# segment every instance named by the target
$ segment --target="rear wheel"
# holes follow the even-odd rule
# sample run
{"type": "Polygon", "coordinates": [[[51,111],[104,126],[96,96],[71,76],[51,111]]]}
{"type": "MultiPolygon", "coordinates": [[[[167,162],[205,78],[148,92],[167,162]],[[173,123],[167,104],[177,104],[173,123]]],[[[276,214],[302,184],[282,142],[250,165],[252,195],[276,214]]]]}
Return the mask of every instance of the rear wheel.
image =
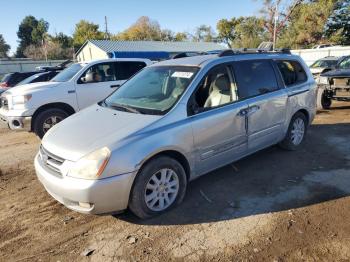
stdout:
{"type": "Polygon", "coordinates": [[[297,150],[300,146],[304,140],[306,134],[307,128],[307,121],[306,117],[303,113],[299,112],[297,112],[292,118],[286,135],[283,141],[279,144],[283,149],[290,150],[297,150]]]}
{"type": "Polygon", "coordinates": [[[162,156],[153,159],[143,167],[137,176],[130,196],[129,208],[135,215],[142,219],[149,218],[158,215],[167,211],[178,204],[181,203],[185,195],[187,183],[186,175],[184,169],[180,163],[174,159],[166,156],[162,156]]]}
{"type": "Polygon", "coordinates": [[[321,104],[323,109],[330,109],[332,103],[332,99],[331,98],[327,96],[325,92],[323,92],[321,99],[321,104]]]}
{"type": "Polygon", "coordinates": [[[39,115],[35,118],[34,123],[33,130],[38,137],[42,138],[48,130],[52,128],[55,125],[63,120],[69,116],[64,110],[60,109],[49,109],[37,114],[39,115]]]}

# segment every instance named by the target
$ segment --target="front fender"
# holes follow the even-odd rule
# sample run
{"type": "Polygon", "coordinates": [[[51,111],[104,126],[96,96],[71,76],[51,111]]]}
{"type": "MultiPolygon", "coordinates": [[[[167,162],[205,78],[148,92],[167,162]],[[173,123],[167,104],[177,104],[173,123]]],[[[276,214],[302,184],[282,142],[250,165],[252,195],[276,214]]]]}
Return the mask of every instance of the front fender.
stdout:
{"type": "Polygon", "coordinates": [[[156,155],[166,151],[176,151],[185,157],[189,165],[192,171],[194,166],[193,146],[194,148],[192,128],[190,122],[187,122],[180,125],[160,128],[136,135],[130,139],[126,140],[123,144],[112,151],[112,155],[106,168],[104,174],[106,177],[128,173],[129,173],[139,170],[145,162],[156,155]]]}

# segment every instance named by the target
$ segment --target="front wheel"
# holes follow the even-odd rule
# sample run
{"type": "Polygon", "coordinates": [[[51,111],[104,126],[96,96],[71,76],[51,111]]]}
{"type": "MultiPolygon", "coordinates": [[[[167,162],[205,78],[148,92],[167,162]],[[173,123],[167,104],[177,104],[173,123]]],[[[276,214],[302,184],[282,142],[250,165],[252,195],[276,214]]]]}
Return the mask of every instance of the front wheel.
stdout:
{"type": "Polygon", "coordinates": [[[297,112],[292,118],[286,135],[282,142],[281,141],[279,145],[284,149],[289,150],[297,150],[300,146],[304,140],[306,134],[307,128],[307,121],[306,116],[302,113],[301,112],[297,112]]]}
{"type": "Polygon", "coordinates": [[[162,156],[153,159],[146,164],[137,175],[135,182],[130,195],[129,207],[132,212],[141,219],[146,219],[158,215],[167,211],[178,204],[181,203],[184,198],[187,184],[186,174],[182,165],[175,159],[166,156],[162,156]]]}
{"type": "Polygon", "coordinates": [[[55,125],[63,120],[69,116],[64,110],[58,109],[48,109],[38,114],[34,121],[33,128],[34,133],[40,138],[44,138],[43,137],[47,131],[55,125]]]}

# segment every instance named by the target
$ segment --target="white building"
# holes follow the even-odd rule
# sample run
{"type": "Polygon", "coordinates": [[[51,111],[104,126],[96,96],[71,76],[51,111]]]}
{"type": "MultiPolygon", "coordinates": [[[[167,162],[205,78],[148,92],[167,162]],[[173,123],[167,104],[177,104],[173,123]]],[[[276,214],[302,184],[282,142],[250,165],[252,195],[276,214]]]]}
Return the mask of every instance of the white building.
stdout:
{"type": "Polygon", "coordinates": [[[121,52],[167,52],[171,56],[181,53],[188,52],[206,52],[210,51],[223,50],[228,48],[217,43],[207,42],[176,42],[154,41],[122,41],[100,40],[87,40],[83,45],[76,53],[76,57],[78,61],[88,61],[96,59],[102,59],[110,57],[109,53],[110,54],[121,52]]]}

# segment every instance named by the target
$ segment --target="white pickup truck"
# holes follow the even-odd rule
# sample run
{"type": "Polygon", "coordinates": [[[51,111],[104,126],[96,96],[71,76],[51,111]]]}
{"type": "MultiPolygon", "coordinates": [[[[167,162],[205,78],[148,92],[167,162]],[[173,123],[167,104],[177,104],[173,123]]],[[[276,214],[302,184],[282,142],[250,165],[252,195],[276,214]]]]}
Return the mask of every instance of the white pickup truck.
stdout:
{"type": "Polygon", "coordinates": [[[102,100],[108,96],[129,78],[143,68],[152,63],[149,59],[110,59],[98,60],[87,63],[75,63],[60,73],[49,82],[36,83],[24,85],[12,88],[1,94],[0,101],[0,121],[5,122],[11,130],[20,130],[33,131],[41,138],[53,126],[67,117],[84,108],[102,100]]]}

